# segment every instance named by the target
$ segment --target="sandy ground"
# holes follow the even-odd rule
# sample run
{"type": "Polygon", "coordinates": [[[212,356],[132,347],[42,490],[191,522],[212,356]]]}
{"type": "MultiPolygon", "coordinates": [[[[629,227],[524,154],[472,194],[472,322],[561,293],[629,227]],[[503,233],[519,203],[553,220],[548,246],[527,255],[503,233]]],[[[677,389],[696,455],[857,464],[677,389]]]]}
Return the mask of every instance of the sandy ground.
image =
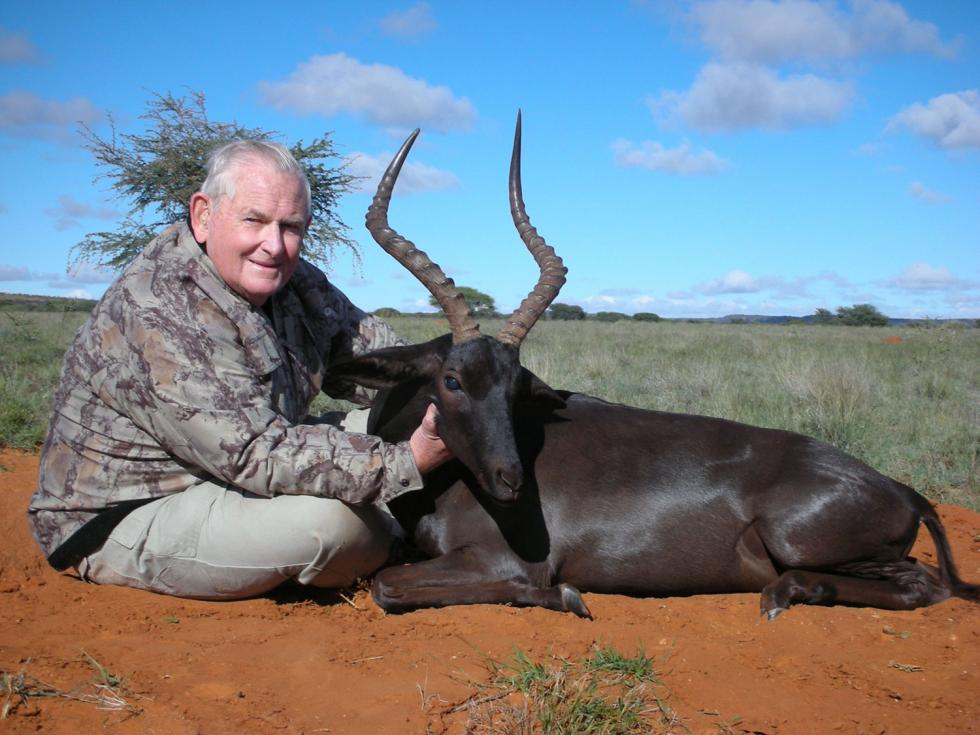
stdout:
{"type": "MultiPolygon", "coordinates": [[[[186,601],[125,589],[96,587],[48,568],[31,538],[23,515],[35,482],[36,456],[0,452],[0,669],[11,675],[24,674],[61,691],[95,693],[96,672],[83,651],[126,682],[120,694],[139,711],[101,709],[96,704],[62,698],[32,698],[15,704],[0,725],[0,732],[86,733],[90,732],[222,735],[226,733],[458,733],[466,730],[466,713],[449,711],[475,693],[471,682],[489,679],[482,656],[508,659],[517,648],[538,659],[585,656],[594,645],[611,645],[629,656],[641,649],[655,659],[670,706],[684,719],[675,732],[822,733],[980,733],[980,606],[956,600],[909,613],[857,608],[795,607],[771,624],[759,618],[756,594],[655,599],[586,594],[594,622],[539,609],[473,606],[389,616],[382,613],[363,589],[346,601],[336,594],[294,592],[230,604],[186,601]],[[717,725],[738,721],[728,731],[717,725]]],[[[980,582],[980,515],[952,506],[939,507],[963,577],[980,582]]],[[[927,561],[935,559],[931,543],[919,541],[914,554],[927,561]]]]}

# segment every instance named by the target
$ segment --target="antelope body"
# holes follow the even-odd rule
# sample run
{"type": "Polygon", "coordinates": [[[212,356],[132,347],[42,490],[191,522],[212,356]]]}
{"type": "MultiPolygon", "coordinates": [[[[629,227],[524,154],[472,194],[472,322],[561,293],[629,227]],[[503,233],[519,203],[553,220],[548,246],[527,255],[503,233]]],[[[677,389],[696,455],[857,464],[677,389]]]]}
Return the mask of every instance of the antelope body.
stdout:
{"type": "Polygon", "coordinates": [[[955,596],[978,600],[980,589],[959,579],[940,520],[926,498],[831,446],[797,434],[706,417],[642,410],[552,389],[519,365],[519,344],[564,284],[564,266],[527,219],[520,187],[520,121],[519,117],[510,176],[511,207],[516,227],[541,268],[542,278],[495,339],[481,334],[459,293],[436,265],[387,225],[387,210],[394,182],[418,131],[402,146],[381,182],[366,221],[376,240],[428,286],[448,316],[453,333],[425,344],[382,350],[330,368],[367,386],[384,388],[371,414],[368,431],[390,441],[407,440],[431,401],[440,409],[439,433],[457,458],[426,478],[426,489],[397,498],[388,506],[428,560],[380,571],[371,591],[379,606],[393,613],[423,607],[478,603],[536,605],[590,616],[578,590],[653,595],[761,591],[761,611],[772,619],[794,603],[863,605],[907,610],[955,596]],[[907,557],[922,522],[929,531],[938,551],[938,571],[907,557]]]}

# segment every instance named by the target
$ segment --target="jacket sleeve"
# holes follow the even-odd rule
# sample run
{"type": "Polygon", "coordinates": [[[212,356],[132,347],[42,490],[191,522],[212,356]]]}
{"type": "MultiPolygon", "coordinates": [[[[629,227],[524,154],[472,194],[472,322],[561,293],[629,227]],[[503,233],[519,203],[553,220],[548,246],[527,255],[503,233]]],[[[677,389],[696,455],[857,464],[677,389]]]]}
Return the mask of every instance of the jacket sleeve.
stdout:
{"type": "Polygon", "coordinates": [[[251,367],[247,348],[217,309],[200,305],[197,313],[182,319],[129,309],[120,319],[125,321],[124,334],[115,337],[126,341],[129,349],[115,352],[126,357],[108,362],[93,386],[105,402],[149,434],[168,452],[186,464],[234,486],[259,495],[302,494],[337,498],[356,505],[384,501],[423,486],[408,443],[391,444],[369,435],[348,434],[328,425],[291,424],[274,409],[275,378],[251,367]]]}

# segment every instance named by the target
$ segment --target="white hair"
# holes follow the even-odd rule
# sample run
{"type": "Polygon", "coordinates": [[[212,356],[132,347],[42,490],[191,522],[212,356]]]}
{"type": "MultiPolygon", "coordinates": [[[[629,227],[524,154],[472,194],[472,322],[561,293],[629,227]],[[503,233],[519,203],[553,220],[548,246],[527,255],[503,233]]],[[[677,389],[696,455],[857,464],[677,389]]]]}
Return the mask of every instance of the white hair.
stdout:
{"type": "Polygon", "coordinates": [[[309,181],[303,169],[286,146],[278,143],[247,139],[233,141],[222,146],[211,153],[207,163],[207,175],[201,187],[201,192],[208,196],[216,207],[222,198],[235,196],[235,168],[243,162],[257,160],[270,165],[278,170],[295,175],[303,184],[307,215],[311,215],[311,193],[309,181]]]}

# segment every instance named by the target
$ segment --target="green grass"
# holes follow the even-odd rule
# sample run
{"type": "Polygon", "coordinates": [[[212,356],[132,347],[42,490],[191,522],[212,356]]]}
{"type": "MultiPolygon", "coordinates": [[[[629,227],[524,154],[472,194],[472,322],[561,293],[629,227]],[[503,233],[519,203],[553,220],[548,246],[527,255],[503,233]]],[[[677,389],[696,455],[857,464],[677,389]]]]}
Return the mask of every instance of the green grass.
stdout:
{"type": "Polygon", "coordinates": [[[43,439],[55,391],[57,387],[64,353],[75,332],[87,317],[87,313],[74,311],[52,312],[31,311],[27,312],[0,311],[0,446],[30,449],[37,447],[43,439]]]}
{"type": "MultiPolygon", "coordinates": [[[[758,425],[801,432],[835,444],[883,472],[937,499],[980,510],[978,463],[980,443],[980,330],[947,326],[933,329],[699,324],[677,322],[641,323],[553,322],[539,322],[522,348],[523,363],[554,387],[586,393],[612,401],[653,409],[710,415],[758,425]],[[902,335],[903,344],[885,344],[887,335],[902,335]]],[[[35,448],[43,437],[63,352],[84,315],[74,312],[50,313],[0,311],[0,445],[35,448]]],[[[445,320],[398,316],[390,320],[397,332],[410,341],[424,341],[446,332],[445,320]]],[[[347,408],[348,404],[324,398],[315,403],[314,412],[347,408]]],[[[483,332],[494,335],[502,325],[501,321],[483,320],[483,332]]]]}
{"type": "Polygon", "coordinates": [[[626,735],[634,733],[679,733],[688,731],[680,717],[668,703],[669,693],[653,668],[653,660],[640,651],[633,656],[626,656],[609,647],[595,646],[588,655],[576,661],[550,656],[543,661],[534,661],[525,652],[517,650],[510,661],[500,661],[488,657],[483,660],[488,673],[487,682],[470,682],[475,692],[462,704],[452,708],[452,712],[466,711],[465,732],[470,733],[546,733],[550,735],[626,735]]]}

